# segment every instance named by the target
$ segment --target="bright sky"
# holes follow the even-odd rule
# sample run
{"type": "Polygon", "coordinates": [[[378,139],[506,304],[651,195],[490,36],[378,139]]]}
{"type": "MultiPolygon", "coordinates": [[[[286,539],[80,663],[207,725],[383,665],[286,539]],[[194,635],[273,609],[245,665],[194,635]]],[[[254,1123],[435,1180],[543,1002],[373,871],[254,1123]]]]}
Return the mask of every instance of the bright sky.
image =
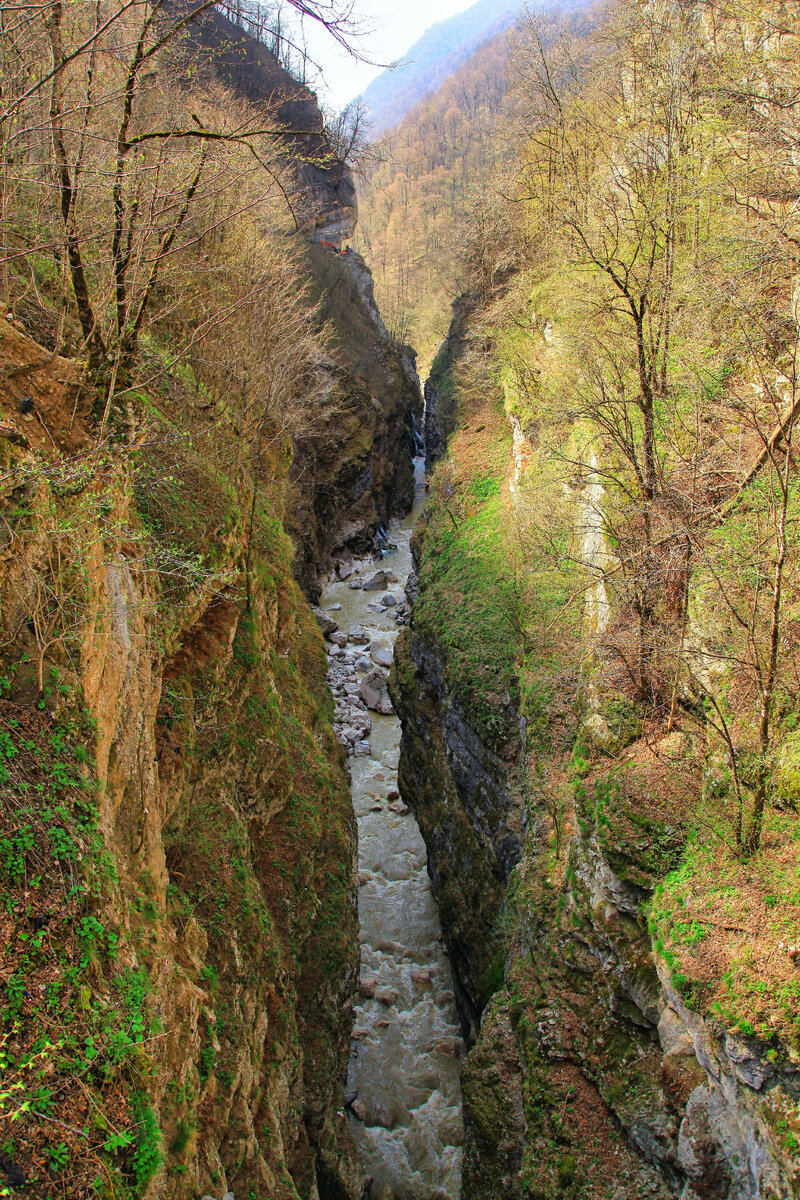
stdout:
{"type": "Polygon", "coordinates": [[[408,50],[431,25],[470,7],[475,0],[355,0],[354,15],[368,32],[360,40],[359,48],[366,57],[381,65],[375,66],[359,62],[338,47],[334,40],[313,22],[307,22],[306,35],[309,49],[314,59],[322,66],[326,87],[317,78],[308,80],[323,102],[337,111],[361,93],[370,81],[382,71],[382,66],[402,58],[408,50]]]}

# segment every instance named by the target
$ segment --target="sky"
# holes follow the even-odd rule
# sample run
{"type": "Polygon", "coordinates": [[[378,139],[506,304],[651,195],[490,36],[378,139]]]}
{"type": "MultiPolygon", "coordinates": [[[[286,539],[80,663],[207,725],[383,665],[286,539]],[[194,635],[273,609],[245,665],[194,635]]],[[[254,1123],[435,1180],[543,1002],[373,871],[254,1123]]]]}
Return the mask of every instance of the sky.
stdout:
{"type": "Polygon", "coordinates": [[[388,64],[401,58],[431,25],[470,7],[475,0],[355,0],[354,15],[368,32],[360,39],[359,48],[362,54],[378,65],[359,62],[343,51],[327,33],[312,21],[306,24],[306,36],[310,53],[324,71],[324,82],[312,75],[308,82],[327,106],[337,111],[361,93],[370,81],[388,64]]]}

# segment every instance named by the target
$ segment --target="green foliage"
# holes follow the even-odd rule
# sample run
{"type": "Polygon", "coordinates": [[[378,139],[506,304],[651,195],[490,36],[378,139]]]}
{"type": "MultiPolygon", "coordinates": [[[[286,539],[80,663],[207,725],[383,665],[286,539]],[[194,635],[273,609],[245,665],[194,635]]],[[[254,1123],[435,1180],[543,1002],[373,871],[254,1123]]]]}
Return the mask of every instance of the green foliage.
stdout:
{"type": "Polygon", "coordinates": [[[153,1177],[160,1166],[163,1158],[161,1131],[146,1093],[135,1091],[132,1098],[133,1108],[136,1119],[136,1145],[131,1157],[137,1190],[142,1191],[153,1177]]]}
{"type": "Polygon", "coordinates": [[[517,664],[521,648],[514,584],[508,561],[504,557],[503,505],[496,491],[485,500],[480,509],[453,529],[444,513],[437,512],[427,530],[419,576],[420,594],[415,610],[416,629],[423,636],[428,636],[442,650],[449,683],[489,746],[498,747],[513,733],[513,714],[510,701],[517,685],[517,664]]]}

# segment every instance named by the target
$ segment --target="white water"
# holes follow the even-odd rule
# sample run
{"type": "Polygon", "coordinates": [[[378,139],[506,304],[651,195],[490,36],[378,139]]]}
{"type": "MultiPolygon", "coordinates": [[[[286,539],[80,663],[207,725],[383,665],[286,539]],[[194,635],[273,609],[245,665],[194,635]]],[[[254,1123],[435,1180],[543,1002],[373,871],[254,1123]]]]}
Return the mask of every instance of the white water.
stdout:
{"type": "MultiPolygon", "coordinates": [[[[352,792],[359,837],[361,980],[365,991],[385,992],[384,999],[363,996],[357,1005],[347,1091],[359,1093],[354,1106],[364,1120],[349,1112],[350,1126],[372,1182],[369,1195],[375,1200],[391,1194],[399,1200],[456,1200],[459,1193],[463,1137],[459,1073],[464,1050],[454,1001],[451,973],[427,873],[425,847],[412,813],[397,813],[390,808],[386,793],[397,787],[400,734],[399,718],[371,713],[370,756],[352,758],[352,792]]],[[[343,606],[332,614],[343,631],[357,623],[387,647],[393,646],[398,631],[388,611],[377,613],[368,609],[383,593],[352,590],[346,581],[332,583],[321,598],[321,607],[343,606]]],[[[391,524],[388,538],[399,547],[363,573],[369,574],[380,566],[393,570],[400,580],[388,586],[399,601],[412,566],[409,542],[423,497],[422,459],[417,460],[417,499],[407,519],[391,524]]]]}

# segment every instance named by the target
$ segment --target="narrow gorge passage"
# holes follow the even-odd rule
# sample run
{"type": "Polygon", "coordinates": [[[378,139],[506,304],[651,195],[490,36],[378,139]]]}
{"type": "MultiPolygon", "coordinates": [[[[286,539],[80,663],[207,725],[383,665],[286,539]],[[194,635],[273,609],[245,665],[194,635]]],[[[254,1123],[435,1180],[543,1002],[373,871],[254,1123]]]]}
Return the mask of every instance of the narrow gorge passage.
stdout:
{"type": "MultiPolygon", "coordinates": [[[[361,949],[360,1000],[357,1006],[348,1081],[349,1121],[371,1183],[370,1195],[376,1199],[390,1194],[398,1200],[455,1200],[459,1193],[463,1136],[459,1074],[464,1051],[454,999],[451,972],[442,939],[438,912],[427,875],[425,846],[414,818],[396,792],[401,726],[396,715],[371,712],[369,743],[357,743],[352,765],[352,793],[359,834],[359,916],[361,949]]],[[[366,591],[352,585],[375,574],[372,564],[347,580],[331,583],[320,603],[349,636],[347,646],[331,646],[329,676],[340,714],[376,663],[387,666],[397,634],[393,607],[380,604],[385,595],[400,600],[412,567],[410,540],[424,495],[423,460],[418,458],[416,501],[407,518],[390,526],[389,539],[397,548],[386,553],[382,568],[396,576],[382,589],[366,591]]]]}

